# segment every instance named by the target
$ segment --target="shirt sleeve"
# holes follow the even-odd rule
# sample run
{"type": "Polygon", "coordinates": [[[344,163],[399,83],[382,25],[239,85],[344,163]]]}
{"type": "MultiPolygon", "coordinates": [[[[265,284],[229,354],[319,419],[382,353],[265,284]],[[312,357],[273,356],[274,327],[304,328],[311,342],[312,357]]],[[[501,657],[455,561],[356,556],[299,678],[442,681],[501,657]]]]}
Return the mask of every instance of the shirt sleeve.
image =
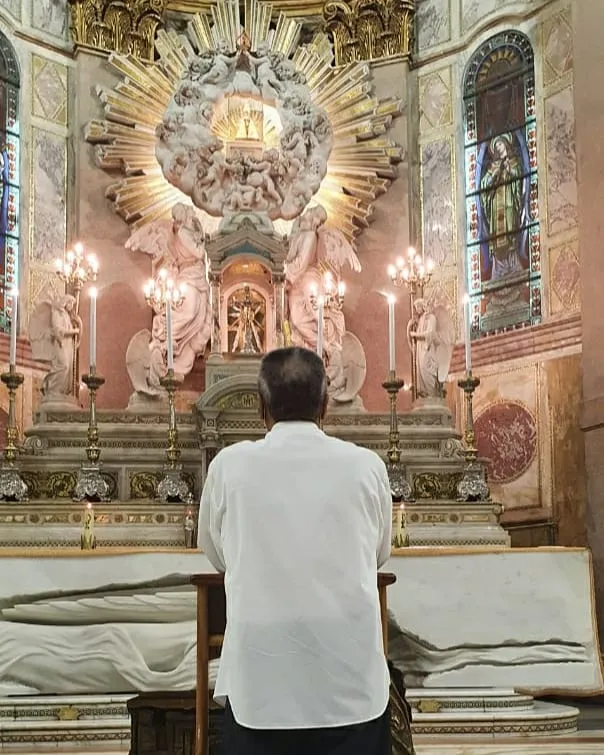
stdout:
{"type": "Polygon", "coordinates": [[[380,459],[380,466],[378,480],[378,488],[380,512],[380,517],[382,525],[382,529],[378,543],[377,556],[377,563],[378,569],[385,565],[390,557],[391,551],[392,529],[392,494],[386,466],[380,459]]]}
{"type": "Polygon", "coordinates": [[[198,546],[205,554],[216,570],[220,572],[226,572],[222,545],[221,528],[224,511],[224,502],[222,498],[223,489],[220,483],[220,473],[213,461],[209,466],[201,497],[198,524],[198,546]]]}

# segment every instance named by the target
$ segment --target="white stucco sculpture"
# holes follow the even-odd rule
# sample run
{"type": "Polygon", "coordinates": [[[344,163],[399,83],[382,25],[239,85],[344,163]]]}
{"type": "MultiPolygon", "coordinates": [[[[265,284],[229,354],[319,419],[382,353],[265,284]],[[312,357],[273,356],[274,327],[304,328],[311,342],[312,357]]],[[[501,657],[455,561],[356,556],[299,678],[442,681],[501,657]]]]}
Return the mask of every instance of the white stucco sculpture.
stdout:
{"type": "Polygon", "coordinates": [[[444,305],[430,305],[424,298],[415,300],[413,316],[408,323],[407,335],[409,346],[414,356],[414,377],[418,397],[430,399],[442,399],[444,395],[444,385],[448,376],[455,339],[455,331],[451,314],[444,305]]]}
{"type": "Polygon", "coordinates": [[[163,119],[157,128],[156,156],[166,179],[191,199],[197,207],[216,217],[226,216],[243,211],[264,214],[271,220],[296,218],[319,189],[327,170],[327,162],[333,145],[333,134],[326,112],[313,103],[304,77],[283,54],[272,52],[267,42],[254,52],[249,49],[249,41],[244,34],[235,53],[230,52],[225,42],[218,42],[216,52],[190,56],[179,86],[171,99],[163,119]],[[237,149],[227,149],[223,133],[216,125],[228,118],[233,139],[238,145],[237,149]],[[266,108],[271,112],[271,130],[278,133],[269,146],[264,139],[263,130],[266,123],[266,108]]]}
{"type": "MultiPolygon", "coordinates": [[[[173,332],[174,370],[177,375],[184,377],[191,371],[197,357],[204,354],[211,333],[211,313],[209,303],[210,290],[206,274],[205,245],[205,233],[194,209],[179,202],[172,210],[172,220],[156,220],[135,231],[125,245],[128,250],[145,253],[151,257],[154,278],[162,269],[184,293],[182,304],[173,309],[173,332]]],[[[133,338],[128,348],[127,363],[129,374],[136,392],[155,397],[160,391],[159,380],[165,371],[166,341],[165,310],[154,311],[151,334],[148,330],[139,331],[133,338]]]]}
{"type": "Polygon", "coordinates": [[[76,298],[70,295],[65,294],[42,300],[34,309],[30,319],[29,332],[33,358],[49,364],[49,370],[43,381],[41,390],[45,400],[59,401],[74,397],[74,361],[82,329],[81,319],[76,313],[76,298]]]}
{"type": "MultiPolygon", "coordinates": [[[[321,291],[325,284],[325,275],[329,276],[335,289],[340,282],[342,270],[346,267],[357,273],[361,273],[361,264],[353,248],[340,231],[326,227],[327,213],[320,204],[308,209],[295,223],[291,233],[286,268],[288,320],[293,344],[312,349],[317,349],[317,335],[318,319],[311,295],[313,291],[321,291]]],[[[343,309],[335,307],[325,310],[324,335],[324,354],[330,385],[330,397],[337,403],[347,403],[353,400],[363,385],[366,375],[365,353],[359,340],[352,334],[346,332],[345,317],[343,309]]]]}

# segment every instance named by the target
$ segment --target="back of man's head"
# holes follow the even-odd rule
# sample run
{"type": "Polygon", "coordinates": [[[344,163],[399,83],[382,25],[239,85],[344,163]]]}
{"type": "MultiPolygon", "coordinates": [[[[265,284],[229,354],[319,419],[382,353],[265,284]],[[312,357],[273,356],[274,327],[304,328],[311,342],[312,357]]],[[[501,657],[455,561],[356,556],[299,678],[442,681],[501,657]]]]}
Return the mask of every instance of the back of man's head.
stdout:
{"type": "Polygon", "coordinates": [[[323,417],[326,401],[327,381],[323,361],[314,351],[297,347],[290,347],[272,351],[266,354],[261,363],[258,381],[258,389],[266,418],[273,422],[302,421],[315,422],[323,417]]]}

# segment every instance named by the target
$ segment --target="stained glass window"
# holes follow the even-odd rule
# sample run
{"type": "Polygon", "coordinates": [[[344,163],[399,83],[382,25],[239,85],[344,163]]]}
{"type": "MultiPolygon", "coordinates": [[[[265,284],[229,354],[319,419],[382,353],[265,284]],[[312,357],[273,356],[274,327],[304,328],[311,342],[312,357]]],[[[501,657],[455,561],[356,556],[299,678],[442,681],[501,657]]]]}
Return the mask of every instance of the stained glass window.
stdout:
{"type": "Polygon", "coordinates": [[[10,324],[12,299],[6,293],[18,285],[19,241],[19,70],[16,56],[12,47],[5,36],[0,31],[0,330],[7,330],[10,324]]]}
{"type": "Polygon", "coordinates": [[[466,213],[467,283],[470,299],[473,337],[540,322],[541,316],[541,280],[534,58],[531,43],[525,35],[516,31],[505,31],[487,40],[475,53],[469,63],[464,80],[464,126],[466,213]]]}

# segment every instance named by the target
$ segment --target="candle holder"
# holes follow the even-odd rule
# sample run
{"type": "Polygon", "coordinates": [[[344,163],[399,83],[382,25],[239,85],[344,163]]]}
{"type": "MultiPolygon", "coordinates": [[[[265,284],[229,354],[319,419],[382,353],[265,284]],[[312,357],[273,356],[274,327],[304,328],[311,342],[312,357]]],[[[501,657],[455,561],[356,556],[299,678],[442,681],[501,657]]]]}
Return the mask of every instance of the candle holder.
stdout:
{"type": "Polygon", "coordinates": [[[458,385],[464,392],[465,418],[463,440],[465,462],[466,462],[463,476],[457,487],[458,501],[467,502],[488,501],[490,497],[490,491],[485,479],[484,466],[478,462],[478,453],[474,428],[473,411],[473,395],[476,389],[480,384],[480,379],[472,375],[471,371],[468,371],[463,379],[459,380],[458,385]]]}
{"type": "Polygon", "coordinates": [[[390,407],[390,419],[389,446],[387,454],[387,468],[393,500],[398,502],[405,501],[409,502],[414,501],[410,484],[406,478],[404,468],[401,461],[400,438],[398,428],[397,397],[404,384],[402,379],[397,378],[395,371],[390,371],[388,380],[381,384],[389,395],[390,407]]]}
{"type": "Polygon", "coordinates": [[[91,366],[90,373],[82,376],[82,381],[87,387],[89,391],[89,419],[87,435],[86,460],[79,469],[73,496],[73,501],[81,501],[86,500],[91,502],[110,501],[108,482],[101,476],[101,465],[99,461],[101,453],[99,445],[99,434],[96,413],[96,394],[105,382],[104,378],[96,373],[91,366]]]}
{"type": "Polygon", "coordinates": [[[17,444],[18,434],[15,412],[16,392],[25,380],[23,374],[17,372],[14,363],[8,371],[0,375],[0,380],[7,386],[9,397],[9,404],[8,419],[6,431],[6,443],[0,468],[0,500],[22,502],[28,501],[28,487],[21,477],[16,461],[18,452],[17,444]]]}
{"type": "Polygon", "coordinates": [[[409,535],[407,529],[406,513],[404,504],[401,504],[398,509],[397,513],[395,534],[392,539],[392,548],[400,548],[409,547],[409,535]]]}
{"type": "Polygon", "coordinates": [[[175,407],[175,396],[179,383],[175,376],[173,369],[168,369],[166,375],[161,378],[160,383],[166,391],[168,396],[169,412],[168,446],[166,450],[167,463],[164,467],[164,476],[158,485],[156,495],[157,499],[165,503],[181,502],[190,505],[192,501],[192,495],[187,484],[182,475],[182,466],[180,462],[181,451],[178,444],[178,432],[175,407]]]}
{"type": "Polygon", "coordinates": [[[96,537],[94,531],[94,511],[90,501],[87,505],[86,513],[83,530],[80,539],[80,550],[94,550],[96,547],[96,537]]]}

